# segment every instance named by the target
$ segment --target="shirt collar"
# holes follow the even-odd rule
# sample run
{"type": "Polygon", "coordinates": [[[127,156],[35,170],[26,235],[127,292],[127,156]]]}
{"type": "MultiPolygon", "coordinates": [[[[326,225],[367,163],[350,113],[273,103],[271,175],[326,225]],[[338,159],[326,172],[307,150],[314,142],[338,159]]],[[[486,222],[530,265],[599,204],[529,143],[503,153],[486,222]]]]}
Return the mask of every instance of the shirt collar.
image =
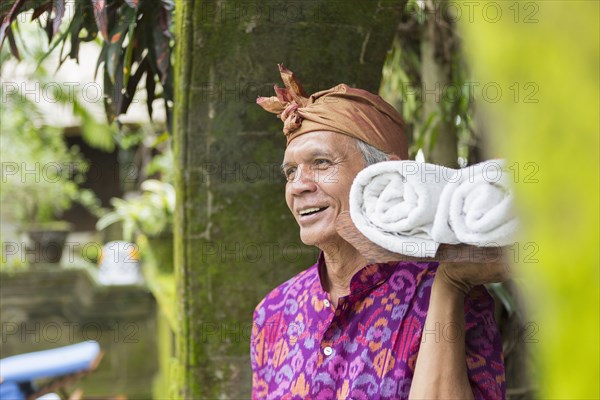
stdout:
{"type": "MultiPolygon", "coordinates": [[[[380,285],[386,281],[394,271],[401,266],[402,262],[396,261],[384,263],[376,263],[368,264],[353,275],[350,284],[350,294],[353,295],[373,288],[380,285]]],[[[317,266],[318,273],[321,289],[326,292],[324,285],[326,274],[326,265],[324,257],[324,253],[320,250],[317,266]]]]}

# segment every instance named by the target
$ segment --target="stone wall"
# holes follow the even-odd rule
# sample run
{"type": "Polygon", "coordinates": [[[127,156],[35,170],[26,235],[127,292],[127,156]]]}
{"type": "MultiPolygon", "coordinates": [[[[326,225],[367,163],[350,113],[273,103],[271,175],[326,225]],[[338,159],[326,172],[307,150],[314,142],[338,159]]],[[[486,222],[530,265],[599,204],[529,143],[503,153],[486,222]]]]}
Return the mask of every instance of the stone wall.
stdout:
{"type": "Polygon", "coordinates": [[[97,340],[105,354],[97,370],[77,383],[77,387],[84,389],[84,396],[111,396],[122,394],[131,399],[151,399],[152,381],[157,371],[156,306],[154,298],[145,286],[103,286],[96,281],[94,266],[83,265],[67,268],[54,265],[41,266],[10,273],[0,272],[0,322],[2,331],[0,358],[23,353],[54,348],[87,340],[97,340]]]}

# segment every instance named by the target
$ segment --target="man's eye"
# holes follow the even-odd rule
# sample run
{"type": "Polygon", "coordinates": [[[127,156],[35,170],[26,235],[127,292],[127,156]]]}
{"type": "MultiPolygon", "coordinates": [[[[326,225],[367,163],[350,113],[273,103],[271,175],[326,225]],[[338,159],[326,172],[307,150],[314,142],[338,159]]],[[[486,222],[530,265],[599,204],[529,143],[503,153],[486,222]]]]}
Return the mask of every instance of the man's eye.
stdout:
{"type": "Polygon", "coordinates": [[[287,180],[291,180],[295,178],[294,177],[296,171],[296,167],[289,167],[284,170],[284,175],[287,180]]]}
{"type": "Polygon", "coordinates": [[[330,165],[331,164],[329,160],[325,159],[315,159],[314,164],[319,167],[326,167],[330,165]]]}

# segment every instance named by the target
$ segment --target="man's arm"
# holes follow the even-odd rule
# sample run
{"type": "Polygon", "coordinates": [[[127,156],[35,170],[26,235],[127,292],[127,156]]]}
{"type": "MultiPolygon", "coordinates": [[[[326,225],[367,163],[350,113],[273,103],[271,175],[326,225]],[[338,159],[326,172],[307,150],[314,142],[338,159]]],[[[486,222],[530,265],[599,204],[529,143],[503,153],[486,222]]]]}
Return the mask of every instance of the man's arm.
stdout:
{"type": "Polygon", "coordinates": [[[411,399],[473,399],[474,395],[469,381],[466,357],[464,299],[474,285],[505,280],[509,277],[507,265],[498,263],[496,264],[440,264],[431,291],[429,310],[425,323],[423,338],[419,351],[409,397],[411,399]],[[427,332],[436,332],[433,336],[427,332]]]}
{"type": "Polygon", "coordinates": [[[446,282],[436,277],[432,286],[429,309],[425,323],[423,336],[418,355],[409,397],[411,399],[474,399],[469,382],[467,373],[464,334],[465,330],[464,307],[464,295],[446,282]],[[428,334],[435,331],[434,335],[428,334]]]}

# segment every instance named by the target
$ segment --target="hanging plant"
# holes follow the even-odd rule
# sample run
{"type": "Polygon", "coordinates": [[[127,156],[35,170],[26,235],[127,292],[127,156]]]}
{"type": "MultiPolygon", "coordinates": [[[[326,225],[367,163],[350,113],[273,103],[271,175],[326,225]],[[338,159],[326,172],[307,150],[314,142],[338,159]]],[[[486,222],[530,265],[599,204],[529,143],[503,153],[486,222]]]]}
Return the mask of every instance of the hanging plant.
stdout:
{"type": "Polygon", "coordinates": [[[19,49],[15,35],[19,22],[16,17],[31,12],[31,20],[36,21],[45,30],[51,47],[40,62],[60,45],[59,67],[68,58],[78,60],[80,43],[101,39],[102,45],[96,68],[96,75],[100,66],[104,63],[104,104],[107,117],[110,124],[120,115],[126,113],[141,82],[146,84],[148,114],[152,117],[154,100],[160,98],[164,100],[167,117],[167,124],[170,131],[173,94],[173,84],[171,54],[174,42],[171,31],[174,6],[173,0],[78,0],[74,2],[68,2],[64,0],[10,0],[2,2],[0,9],[0,48],[7,41],[13,57],[20,59],[19,49]],[[73,17],[67,18],[66,6],[69,6],[69,14],[73,17]]]}

